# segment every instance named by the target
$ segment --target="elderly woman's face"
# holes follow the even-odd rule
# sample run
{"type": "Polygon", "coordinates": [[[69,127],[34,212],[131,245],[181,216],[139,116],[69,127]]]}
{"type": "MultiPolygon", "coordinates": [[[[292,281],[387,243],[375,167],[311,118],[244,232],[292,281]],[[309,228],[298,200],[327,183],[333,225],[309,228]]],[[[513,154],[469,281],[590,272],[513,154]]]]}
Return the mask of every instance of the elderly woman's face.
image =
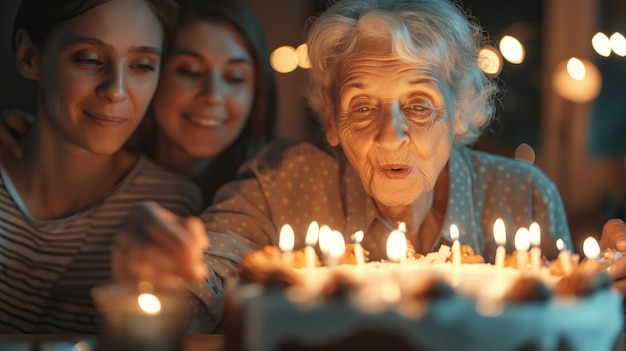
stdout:
{"type": "Polygon", "coordinates": [[[433,189],[439,174],[449,159],[454,137],[453,118],[446,115],[444,105],[444,94],[437,80],[420,69],[419,65],[398,60],[390,55],[373,55],[368,53],[360,55],[349,63],[343,73],[338,91],[338,104],[335,116],[327,114],[326,118],[331,118],[328,124],[327,136],[332,145],[340,143],[350,162],[359,174],[365,190],[376,200],[386,206],[406,205],[412,202],[419,196],[433,189]]]}

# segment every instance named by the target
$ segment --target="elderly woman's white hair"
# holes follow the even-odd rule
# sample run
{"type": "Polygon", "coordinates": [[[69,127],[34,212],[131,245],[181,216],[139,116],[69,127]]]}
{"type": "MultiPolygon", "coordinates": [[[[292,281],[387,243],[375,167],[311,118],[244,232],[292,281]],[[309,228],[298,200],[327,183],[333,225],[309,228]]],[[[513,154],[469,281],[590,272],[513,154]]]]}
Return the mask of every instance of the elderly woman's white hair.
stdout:
{"type": "Polygon", "coordinates": [[[446,112],[457,116],[456,122],[466,131],[454,139],[456,144],[471,144],[479,135],[494,113],[494,97],[498,86],[486,77],[478,67],[478,50],[485,40],[481,28],[470,21],[456,4],[446,0],[341,0],[323,13],[314,21],[309,29],[307,43],[312,67],[310,71],[311,85],[308,95],[309,105],[318,116],[323,118],[326,103],[336,112],[335,98],[342,70],[356,52],[373,39],[391,40],[391,51],[400,59],[416,63],[445,83],[448,87],[442,87],[446,101],[446,112]]]}

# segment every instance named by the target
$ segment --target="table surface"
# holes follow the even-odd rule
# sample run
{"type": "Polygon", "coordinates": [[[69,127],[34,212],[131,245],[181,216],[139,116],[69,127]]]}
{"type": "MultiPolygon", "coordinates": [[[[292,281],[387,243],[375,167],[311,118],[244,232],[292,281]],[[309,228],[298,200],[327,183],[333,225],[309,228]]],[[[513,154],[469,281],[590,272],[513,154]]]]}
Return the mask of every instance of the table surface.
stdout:
{"type": "MultiPolygon", "coordinates": [[[[96,336],[92,335],[68,335],[46,334],[4,334],[0,334],[0,351],[74,351],[78,349],[88,351],[94,348],[74,348],[74,344],[87,341],[91,345],[95,345],[96,336]]],[[[224,335],[213,334],[207,335],[188,335],[185,340],[182,351],[224,351],[224,335]]],[[[622,334],[619,338],[615,346],[614,351],[626,351],[624,342],[626,334],[622,334]]]]}
{"type": "MultiPolygon", "coordinates": [[[[82,342],[91,347],[85,348],[84,351],[92,350],[96,343],[97,336],[91,335],[71,335],[49,334],[0,334],[0,350],[5,351],[73,351],[80,348],[73,348],[77,343],[82,342]]],[[[181,351],[220,351],[224,350],[224,335],[211,334],[209,335],[190,335],[185,338],[184,345],[181,351]]]]}

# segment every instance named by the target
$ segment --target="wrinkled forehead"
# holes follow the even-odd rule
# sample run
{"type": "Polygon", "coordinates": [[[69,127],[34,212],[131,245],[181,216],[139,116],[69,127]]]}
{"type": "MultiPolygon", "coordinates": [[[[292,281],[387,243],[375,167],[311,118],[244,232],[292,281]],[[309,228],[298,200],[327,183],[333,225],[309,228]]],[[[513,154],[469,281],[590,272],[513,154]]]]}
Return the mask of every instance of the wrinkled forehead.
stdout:
{"type": "Polygon", "coordinates": [[[360,36],[358,45],[351,51],[337,67],[335,72],[337,92],[341,92],[346,84],[350,84],[355,80],[392,80],[399,83],[405,80],[425,79],[432,80],[445,97],[449,91],[448,86],[442,77],[438,74],[436,65],[419,57],[400,55],[392,49],[392,42],[389,37],[373,36],[360,36]]]}

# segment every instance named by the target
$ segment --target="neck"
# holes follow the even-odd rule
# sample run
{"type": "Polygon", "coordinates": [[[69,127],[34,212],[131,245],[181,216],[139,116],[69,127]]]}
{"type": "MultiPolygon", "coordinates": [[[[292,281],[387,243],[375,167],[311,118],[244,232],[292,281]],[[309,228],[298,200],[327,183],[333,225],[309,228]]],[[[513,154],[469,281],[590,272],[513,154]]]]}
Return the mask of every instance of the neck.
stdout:
{"type": "Polygon", "coordinates": [[[396,227],[398,222],[405,222],[407,226],[407,237],[410,237],[417,232],[427,213],[431,209],[434,196],[434,190],[421,195],[411,203],[407,205],[388,206],[378,203],[376,203],[377,208],[382,217],[389,223],[396,227]]]}
{"type": "Polygon", "coordinates": [[[203,172],[211,164],[211,158],[199,158],[191,155],[179,145],[173,142],[159,130],[157,130],[156,140],[152,148],[150,156],[158,163],[173,172],[178,174],[192,177],[203,172]]]}
{"type": "Polygon", "coordinates": [[[103,199],[135,163],[136,157],[123,152],[118,152],[112,155],[99,155],[86,150],[59,136],[56,128],[51,125],[51,121],[40,113],[37,122],[25,137],[22,144],[24,152],[21,160],[6,160],[5,167],[30,214],[39,219],[50,219],[63,218],[92,206],[103,199]]]}
{"type": "Polygon", "coordinates": [[[439,175],[436,183],[434,189],[420,196],[410,204],[401,206],[386,206],[377,203],[377,207],[379,212],[383,218],[393,225],[399,222],[405,222],[407,226],[407,240],[412,243],[417,252],[428,253],[437,239],[444,221],[447,208],[449,193],[449,169],[447,164],[439,175]]]}

